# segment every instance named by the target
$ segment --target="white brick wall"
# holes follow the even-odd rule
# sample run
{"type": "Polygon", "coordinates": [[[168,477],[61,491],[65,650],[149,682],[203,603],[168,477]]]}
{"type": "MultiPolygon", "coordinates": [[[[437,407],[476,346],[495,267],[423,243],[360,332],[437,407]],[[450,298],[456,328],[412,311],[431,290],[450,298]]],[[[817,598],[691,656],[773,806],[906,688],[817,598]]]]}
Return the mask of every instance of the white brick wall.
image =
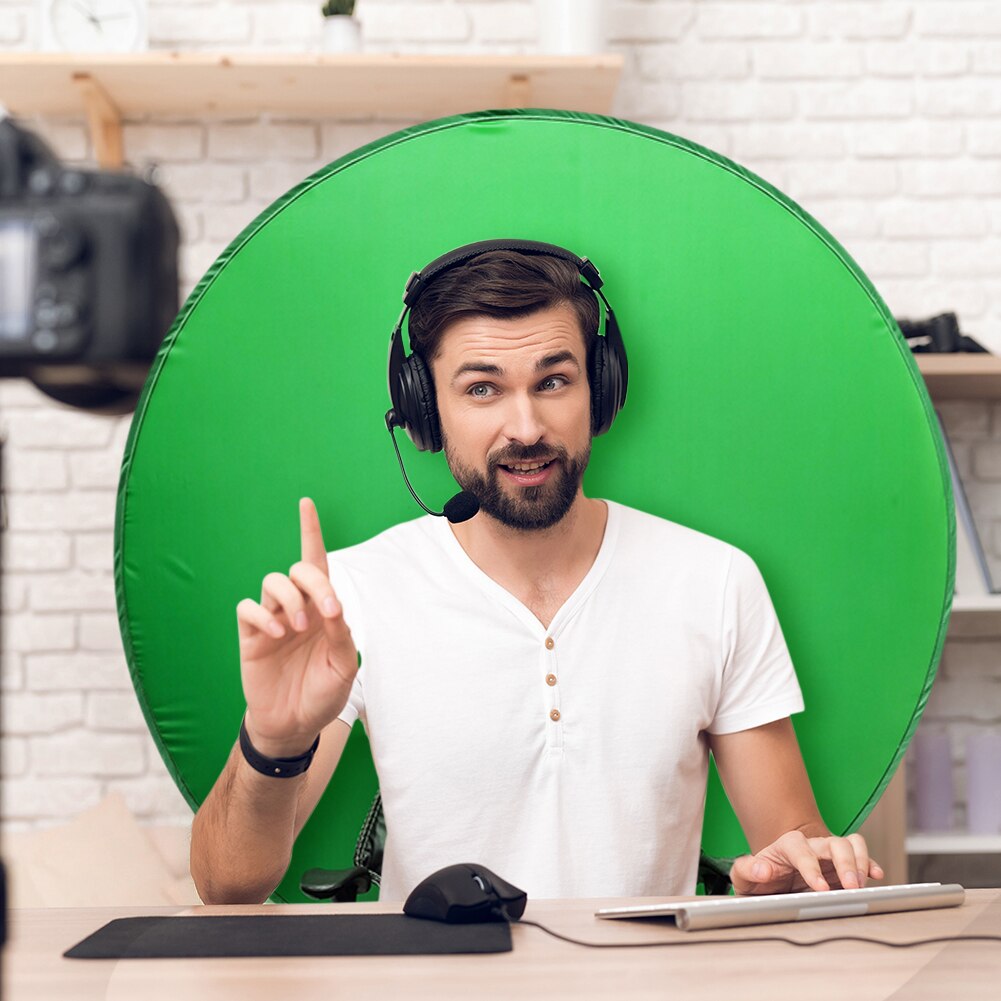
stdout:
{"type": "MultiPolygon", "coordinates": [[[[734,157],[790,193],[834,233],[863,265],[897,316],[926,316],[949,308],[959,314],[964,331],[1001,350],[1001,3],[946,0],[701,0],[609,0],[609,48],[625,55],[625,70],[613,113],[672,131],[734,157]]],[[[26,383],[0,383],[0,419],[8,435],[6,478],[11,529],[5,539],[3,809],[8,827],[44,826],[70,816],[117,789],[148,823],[181,820],[189,811],[167,776],[138,712],[118,638],[111,561],[115,488],[129,418],[99,418],[53,405],[26,383]]],[[[136,169],[155,163],[183,227],[182,292],[187,294],[228,241],[267,204],[325,162],[407,123],[262,117],[237,119],[147,118],[125,122],[125,154],[136,169]]],[[[358,0],[365,46],[372,51],[517,53],[535,51],[535,15],[530,0],[358,0]]],[[[317,50],[319,0],[150,0],[150,40],[153,48],[317,50]]],[[[948,406],[946,416],[999,581],[1001,568],[1001,401],[948,406]]],[[[1001,723],[1001,642],[952,643],[926,717],[955,725],[959,768],[963,728],[1001,723]]],[[[92,148],[81,116],[30,122],[67,161],[92,164],[92,148]]],[[[34,0],[0,3],[0,48],[29,50],[37,46],[39,30],[34,0]]]]}

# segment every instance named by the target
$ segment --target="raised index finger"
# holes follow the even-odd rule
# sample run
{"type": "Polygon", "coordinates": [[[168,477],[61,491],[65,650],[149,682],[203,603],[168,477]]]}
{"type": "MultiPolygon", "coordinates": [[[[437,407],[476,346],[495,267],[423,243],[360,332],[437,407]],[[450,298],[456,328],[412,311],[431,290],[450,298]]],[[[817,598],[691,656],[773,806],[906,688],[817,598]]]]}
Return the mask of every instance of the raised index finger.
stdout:
{"type": "Polygon", "coordinates": [[[327,553],[323,538],[318,514],[314,503],[309,497],[300,498],[301,555],[303,561],[318,567],[327,573],[327,553]]]}

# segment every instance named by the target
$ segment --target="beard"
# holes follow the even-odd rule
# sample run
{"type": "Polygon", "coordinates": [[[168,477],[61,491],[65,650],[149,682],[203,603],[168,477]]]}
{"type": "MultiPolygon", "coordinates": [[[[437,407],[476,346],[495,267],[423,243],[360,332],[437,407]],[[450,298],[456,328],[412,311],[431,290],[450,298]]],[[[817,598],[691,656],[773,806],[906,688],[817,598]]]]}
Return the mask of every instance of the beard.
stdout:
{"type": "Polygon", "coordinates": [[[510,446],[488,458],[486,474],[464,465],[459,461],[443,432],[443,448],[450,471],[462,489],[475,495],[480,504],[480,510],[505,526],[522,531],[535,531],[547,529],[559,523],[569,511],[579,491],[583,475],[589,461],[591,446],[590,438],[584,449],[571,457],[565,447],[540,444],[520,447],[510,446]],[[541,460],[550,461],[558,467],[546,482],[537,486],[518,487],[515,483],[506,488],[501,481],[500,465],[541,460]]]}

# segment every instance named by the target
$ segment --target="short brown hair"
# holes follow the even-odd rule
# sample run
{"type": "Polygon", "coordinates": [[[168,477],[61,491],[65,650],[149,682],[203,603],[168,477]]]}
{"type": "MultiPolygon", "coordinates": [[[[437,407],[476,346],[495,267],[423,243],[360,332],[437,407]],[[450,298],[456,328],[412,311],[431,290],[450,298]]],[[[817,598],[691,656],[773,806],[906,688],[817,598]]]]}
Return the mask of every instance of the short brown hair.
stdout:
{"type": "Polygon", "coordinates": [[[442,334],[451,323],[468,316],[487,316],[500,319],[513,319],[562,305],[570,305],[577,314],[589,362],[594,342],[598,336],[599,312],[596,294],[582,280],[576,267],[572,263],[553,257],[496,249],[479,255],[462,264],[451,267],[435,278],[421,295],[409,314],[409,338],[412,351],[420,354],[429,366],[438,353],[442,334]]]}

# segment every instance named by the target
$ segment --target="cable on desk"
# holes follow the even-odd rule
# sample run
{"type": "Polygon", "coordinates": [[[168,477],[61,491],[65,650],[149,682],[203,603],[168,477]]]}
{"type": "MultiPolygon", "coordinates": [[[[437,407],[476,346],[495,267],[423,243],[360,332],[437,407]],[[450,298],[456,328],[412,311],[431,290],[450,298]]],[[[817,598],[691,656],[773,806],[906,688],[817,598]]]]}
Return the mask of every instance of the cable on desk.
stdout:
{"type": "Polygon", "coordinates": [[[860,936],[834,936],[811,941],[802,941],[780,936],[758,936],[749,938],[715,939],[694,938],[683,940],[631,943],[607,942],[597,943],[587,942],[558,933],[535,921],[523,919],[513,922],[507,914],[502,906],[497,913],[511,924],[529,925],[538,928],[553,937],[572,944],[593,948],[683,947],[699,945],[720,945],[746,943],[777,942],[800,947],[809,947],[838,942],[852,941],[895,948],[907,948],[948,942],[1001,941],[1001,935],[968,935],[935,937],[905,942],[895,942],[860,936]]]}

